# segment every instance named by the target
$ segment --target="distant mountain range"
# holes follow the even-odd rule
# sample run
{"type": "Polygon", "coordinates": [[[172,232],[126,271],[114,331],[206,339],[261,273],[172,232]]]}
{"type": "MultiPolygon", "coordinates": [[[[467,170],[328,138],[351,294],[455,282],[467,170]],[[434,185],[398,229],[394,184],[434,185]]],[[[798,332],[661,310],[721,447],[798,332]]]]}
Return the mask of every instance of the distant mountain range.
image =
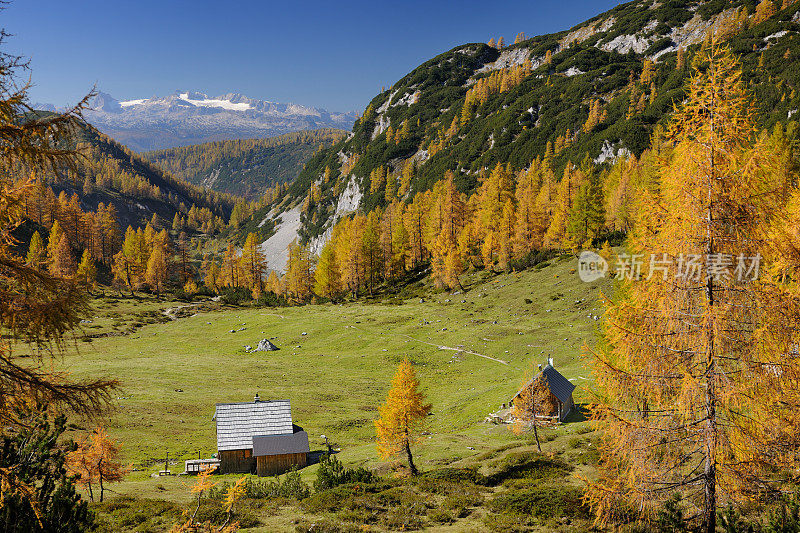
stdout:
{"type": "MultiPolygon", "coordinates": [[[[264,137],[269,137],[301,130],[325,128],[351,129],[357,116],[355,112],[340,113],[288,103],[278,103],[250,98],[236,92],[214,97],[191,91],[177,91],[169,96],[120,101],[107,93],[99,92],[92,102],[92,109],[85,112],[85,119],[101,131],[136,151],[155,150],[221,140],[264,137]]],[[[37,109],[56,110],[52,104],[34,104],[37,109]]]]}

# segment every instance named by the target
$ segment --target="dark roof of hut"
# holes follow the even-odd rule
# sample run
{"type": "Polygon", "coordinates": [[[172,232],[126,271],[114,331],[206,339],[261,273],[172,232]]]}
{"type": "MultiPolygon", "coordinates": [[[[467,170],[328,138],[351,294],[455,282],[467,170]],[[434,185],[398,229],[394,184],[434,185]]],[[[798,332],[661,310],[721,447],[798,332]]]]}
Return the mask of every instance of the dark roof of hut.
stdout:
{"type": "Polygon", "coordinates": [[[279,455],[297,453],[309,453],[310,450],[308,436],[305,431],[301,430],[290,434],[274,435],[260,435],[252,437],[253,445],[253,457],[279,455]]]}
{"type": "MultiPolygon", "coordinates": [[[[540,375],[545,378],[549,388],[552,393],[557,399],[563,403],[568,403],[569,399],[576,387],[552,366],[548,364],[543,369],[540,375]]],[[[539,376],[531,380],[513,397],[517,398],[521,392],[531,386],[539,376]]]]}

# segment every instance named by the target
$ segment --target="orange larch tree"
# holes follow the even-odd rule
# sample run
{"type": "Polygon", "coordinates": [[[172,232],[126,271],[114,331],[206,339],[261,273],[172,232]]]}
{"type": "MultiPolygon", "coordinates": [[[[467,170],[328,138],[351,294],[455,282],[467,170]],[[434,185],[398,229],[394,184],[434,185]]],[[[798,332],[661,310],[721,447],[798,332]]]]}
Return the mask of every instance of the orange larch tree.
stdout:
{"type": "Polygon", "coordinates": [[[781,207],[787,198],[786,176],[763,172],[773,155],[754,139],[753,108],[734,55],[716,43],[704,46],[690,82],[687,101],[675,113],[669,132],[675,148],[664,159],[658,175],[660,190],[647,209],[641,211],[629,240],[629,252],[655,258],[643,279],[622,282],[617,302],[609,302],[601,348],[592,353],[597,398],[591,412],[603,434],[598,479],[588,485],[586,497],[601,525],[632,506],[651,518],[661,503],[677,494],[688,516],[702,532],[715,533],[718,508],[766,497],[780,490],[782,481],[800,466],[800,362],[796,356],[800,335],[800,307],[797,299],[772,277],[770,264],[760,266],[763,275],[756,280],[760,259],[776,261],[770,228],[788,226],[781,207]]]}
{"type": "Polygon", "coordinates": [[[387,395],[385,403],[379,407],[380,418],[374,421],[376,429],[378,451],[381,457],[390,458],[401,453],[405,455],[409,469],[413,475],[418,474],[418,470],[414,463],[410,445],[413,439],[415,429],[419,424],[430,413],[432,405],[424,403],[424,395],[418,390],[419,384],[414,367],[407,358],[400,364],[392,382],[392,386],[387,395]]]}

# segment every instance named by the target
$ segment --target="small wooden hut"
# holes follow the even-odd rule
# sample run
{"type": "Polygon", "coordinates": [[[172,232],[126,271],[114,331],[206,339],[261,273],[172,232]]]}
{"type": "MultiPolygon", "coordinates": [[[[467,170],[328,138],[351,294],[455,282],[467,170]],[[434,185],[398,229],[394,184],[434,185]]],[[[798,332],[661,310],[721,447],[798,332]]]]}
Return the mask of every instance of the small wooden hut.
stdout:
{"type": "Polygon", "coordinates": [[[257,394],[253,402],[217,404],[215,413],[219,467],[219,473],[256,473],[260,476],[275,475],[288,471],[293,466],[306,467],[309,450],[308,435],[303,429],[292,422],[290,400],[261,401],[257,394]]]}
{"type": "Polygon", "coordinates": [[[537,397],[536,410],[543,410],[537,413],[537,418],[544,417],[556,419],[562,423],[574,408],[573,393],[576,387],[552,366],[552,359],[549,359],[547,364],[536,377],[532,379],[518,391],[509,403],[510,408],[526,390],[535,389],[536,394],[531,396],[537,397]]]}

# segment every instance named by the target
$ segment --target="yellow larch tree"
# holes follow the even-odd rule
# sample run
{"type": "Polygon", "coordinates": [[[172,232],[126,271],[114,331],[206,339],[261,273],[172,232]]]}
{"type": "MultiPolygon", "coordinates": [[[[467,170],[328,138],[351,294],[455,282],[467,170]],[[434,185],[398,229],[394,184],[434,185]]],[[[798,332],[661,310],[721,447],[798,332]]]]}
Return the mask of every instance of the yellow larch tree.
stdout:
{"type": "Polygon", "coordinates": [[[208,259],[204,261],[203,269],[205,273],[203,280],[206,287],[218,294],[222,286],[221,281],[221,270],[219,264],[215,261],[208,259]]]}
{"type": "Polygon", "coordinates": [[[271,270],[267,278],[266,285],[266,289],[271,292],[277,295],[283,295],[285,292],[285,286],[283,281],[275,270],[271,270]]]}
{"type": "Polygon", "coordinates": [[[56,254],[56,250],[64,234],[58,221],[56,219],[50,229],[49,233],[47,249],[47,256],[49,264],[54,260],[56,254]]]}
{"type": "Polygon", "coordinates": [[[379,408],[379,419],[374,421],[376,432],[378,451],[381,457],[388,459],[400,454],[404,454],[410,471],[414,475],[418,474],[418,470],[413,461],[411,446],[414,436],[415,430],[422,420],[430,413],[432,406],[425,403],[424,395],[419,391],[419,384],[414,367],[409,359],[405,359],[399,366],[393,380],[385,401],[379,408]]]}
{"type": "MultiPolygon", "coordinates": [[[[673,153],[662,163],[659,173],[660,190],[649,209],[642,210],[629,239],[629,251],[657,259],[649,273],[637,281],[622,281],[617,302],[608,302],[602,347],[591,353],[597,396],[591,413],[603,434],[598,478],[589,484],[586,496],[600,526],[631,507],[651,518],[664,500],[677,494],[699,531],[715,533],[718,508],[766,497],[781,489],[781,480],[800,466],[800,394],[800,363],[795,355],[800,337],[800,310],[797,299],[768,275],[758,277],[758,261],[776,253],[768,228],[788,226],[780,208],[786,197],[785,177],[765,175],[762,169],[770,154],[754,143],[753,108],[735,57],[725,48],[713,42],[701,50],[684,105],[675,112],[669,133],[675,145],[673,153]],[[692,258],[699,258],[700,270],[693,269],[692,258]]],[[[772,267],[761,265],[761,273],[770,272],[772,267]]]]}
{"type": "Polygon", "coordinates": [[[166,254],[164,247],[160,242],[156,242],[153,247],[151,254],[148,260],[145,274],[145,278],[150,288],[156,291],[157,297],[161,298],[160,296],[168,277],[166,254]]]}
{"type": "Polygon", "coordinates": [[[370,295],[372,295],[375,288],[380,279],[382,279],[384,270],[384,263],[381,251],[380,242],[380,220],[381,214],[379,209],[371,211],[365,218],[364,227],[361,242],[361,252],[363,271],[363,280],[370,295]]]}
{"type": "Polygon", "coordinates": [[[76,275],[76,280],[90,295],[96,286],[97,270],[91,255],[88,250],[84,250],[81,260],[77,268],[76,275]]]}
{"type": "Polygon", "coordinates": [[[65,278],[72,277],[75,273],[76,265],[72,254],[72,250],[70,246],[66,235],[62,234],[61,238],[54,251],[52,262],[50,265],[50,270],[52,274],[65,278]]]}
{"type": "Polygon", "coordinates": [[[240,287],[240,265],[238,256],[234,245],[232,242],[227,245],[222,261],[221,270],[221,285],[228,287],[240,287]]]}
{"type": "Polygon", "coordinates": [[[314,292],[320,296],[326,298],[334,300],[342,291],[341,282],[341,277],[337,261],[334,241],[332,240],[325,244],[321,252],[314,275],[315,279],[314,292]]]}
{"type": "Polygon", "coordinates": [[[264,289],[263,277],[265,268],[265,258],[259,247],[258,239],[255,233],[249,232],[243,248],[240,263],[244,276],[244,280],[247,286],[252,291],[254,299],[258,299],[264,289]]]}
{"type": "Polygon", "coordinates": [[[45,267],[47,260],[47,252],[40,235],[38,231],[32,235],[26,259],[27,264],[32,267],[40,270],[45,267]]]}
{"type": "MultiPolygon", "coordinates": [[[[79,162],[78,153],[72,148],[83,125],[80,114],[87,106],[90,94],[70,112],[41,115],[28,106],[27,90],[31,85],[17,83],[15,71],[20,59],[4,53],[0,55],[0,266],[0,328],[3,332],[0,345],[0,426],[7,439],[21,434],[22,428],[31,428],[30,411],[37,406],[48,405],[55,412],[71,412],[79,415],[97,415],[109,402],[111,392],[118,382],[105,380],[77,380],[67,372],[59,371],[55,359],[67,348],[66,338],[90,309],[85,294],[73,281],[28,264],[18,254],[17,230],[26,216],[25,205],[36,189],[30,174],[45,180],[50,173],[76,170],[79,162]]],[[[28,506],[41,521],[43,508],[48,502],[39,501],[40,488],[19,465],[10,464],[0,470],[3,498],[0,504],[7,515],[5,504],[15,498],[18,506],[28,506]]],[[[59,255],[65,241],[62,235],[52,239],[54,255],[59,255]]],[[[48,473],[45,483],[54,479],[48,473]]]]}
{"type": "Polygon", "coordinates": [[[542,245],[542,235],[539,231],[536,204],[536,200],[540,190],[541,170],[541,161],[537,159],[532,162],[528,169],[518,174],[515,194],[516,198],[516,222],[513,239],[513,252],[516,257],[523,257],[535,249],[540,249],[542,245]]]}
{"type": "Polygon", "coordinates": [[[294,300],[299,302],[303,302],[309,299],[313,294],[314,281],[313,272],[314,266],[308,245],[303,245],[294,240],[289,246],[287,251],[288,255],[287,268],[285,278],[285,293],[294,300]]]}
{"type": "Polygon", "coordinates": [[[569,221],[569,215],[573,207],[579,189],[583,183],[584,176],[580,169],[575,168],[570,162],[566,167],[561,181],[559,185],[552,210],[552,219],[545,235],[545,245],[552,248],[560,248],[566,246],[566,241],[567,229],[569,221]]]}

